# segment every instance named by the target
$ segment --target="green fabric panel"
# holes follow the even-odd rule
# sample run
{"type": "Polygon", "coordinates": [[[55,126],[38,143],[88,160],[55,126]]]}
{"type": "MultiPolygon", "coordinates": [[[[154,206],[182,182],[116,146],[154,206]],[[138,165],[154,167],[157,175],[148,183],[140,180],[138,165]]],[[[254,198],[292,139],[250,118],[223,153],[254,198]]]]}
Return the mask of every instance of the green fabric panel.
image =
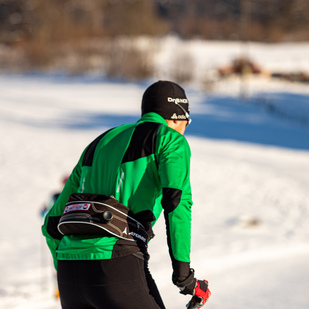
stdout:
{"type": "Polygon", "coordinates": [[[180,261],[188,262],[190,254],[190,243],[191,209],[192,201],[189,175],[190,155],[190,148],[185,138],[173,129],[169,128],[162,117],[154,113],[150,113],[143,116],[137,123],[118,127],[107,133],[100,141],[95,149],[92,166],[82,166],[83,157],[87,149],[85,149],[57,201],[46,216],[42,230],[52,254],[56,266],[56,258],[68,260],[73,259],[81,260],[96,259],[109,259],[112,255],[113,248],[118,238],[113,237],[97,237],[89,238],[78,236],[63,237],[61,241],[53,239],[47,232],[47,223],[50,216],[61,216],[70,194],[77,192],[112,195],[122,203],[127,206],[135,213],[146,210],[152,211],[157,221],[162,211],[161,199],[162,195],[162,187],[178,189],[182,191],[181,200],[177,208],[169,214],[169,223],[172,252],[175,258],[180,261]],[[149,155],[130,162],[121,163],[135,128],[140,123],[145,121],[158,123],[162,124],[158,132],[156,140],[156,154],[149,155]]]}

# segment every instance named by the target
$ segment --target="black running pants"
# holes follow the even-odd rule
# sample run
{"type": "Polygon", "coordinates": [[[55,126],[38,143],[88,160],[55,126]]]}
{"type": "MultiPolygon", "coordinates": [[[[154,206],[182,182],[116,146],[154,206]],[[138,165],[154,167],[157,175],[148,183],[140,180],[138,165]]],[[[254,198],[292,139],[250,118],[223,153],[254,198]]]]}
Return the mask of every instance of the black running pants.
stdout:
{"type": "Polygon", "coordinates": [[[107,260],[77,261],[68,261],[58,260],[57,278],[62,309],[163,309],[165,308],[155,283],[149,271],[147,261],[133,255],[107,260]]]}

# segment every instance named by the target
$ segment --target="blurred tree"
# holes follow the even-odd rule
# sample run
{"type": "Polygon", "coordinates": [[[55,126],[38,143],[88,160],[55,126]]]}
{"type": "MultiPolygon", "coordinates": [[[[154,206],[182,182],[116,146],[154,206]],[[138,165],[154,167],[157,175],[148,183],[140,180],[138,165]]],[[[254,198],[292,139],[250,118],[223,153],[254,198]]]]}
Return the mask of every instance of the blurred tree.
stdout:
{"type": "Polygon", "coordinates": [[[19,0],[0,0],[0,42],[6,44],[10,45],[18,42],[22,40],[29,35],[29,31],[26,21],[26,15],[27,9],[25,5],[26,4],[19,0]]]}
{"type": "Polygon", "coordinates": [[[182,0],[178,1],[174,0],[156,0],[158,10],[163,17],[169,21],[171,30],[186,38],[194,36],[200,36],[207,39],[228,39],[237,40],[245,38],[248,40],[263,41],[304,40],[309,40],[309,0],[214,0],[182,0]],[[245,27],[241,26],[245,23],[245,27]]]}
{"type": "Polygon", "coordinates": [[[154,7],[154,1],[136,0],[57,0],[0,0],[0,43],[13,44],[22,43],[25,50],[30,66],[48,66],[52,59],[64,53],[75,45],[81,46],[81,42],[91,41],[92,39],[114,37],[125,35],[138,35],[142,34],[151,35],[161,34],[167,31],[166,24],[158,15],[154,7]]]}
{"type": "MultiPolygon", "coordinates": [[[[162,35],[170,33],[174,33],[184,38],[198,37],[211,40],[245,40],[269,42],[309,40],[309,0],[177,0],[30,0],[0,0],[0,44],[18,46],[25,54],[30,67],[48,67],[54,59],[63,59],[72,60],[72,53],[78,54],[73,62],[83,63],[79,60],[88,57],[84,63],[86,68],[90,63],[103,63],[102,56],[102,40],[116,39],[125,36],[130,38],[141,35],[162,35]]],[[[130,54],[144,54],[145,52],[130,46],[130,54]]],[[[139,74],[147,74],[150,68],[146,65],[139,69],[139,74]]]]}
{"type": "Polygon", "coordinates": [[[158,13],[155,9],[154,1],[136,0],[124,0],[120,1],[116,0],[106,0],[103,6],[104,16],[104,27],[111,36],[128,35],[153,35],[164,34],[168,29],[166,26],[166,21],[159,17],[158,13]]]}
{"type": "Polygon", "coordinates": [[[208,39],[228,39],[237,40],[245,38],[249,40],[261,41],[304,40],[309,39],[309,0],[303,0],[198,0],[62,0],[0,0],[0,42],[10,44],[31,39],[52,42],[68,42],[97,37],[115,37],[121,35],[158,35],[173,32],[187,38],[198,36],[208,39]],[[246,27],[240,26],[245,23],[246,27]]]}

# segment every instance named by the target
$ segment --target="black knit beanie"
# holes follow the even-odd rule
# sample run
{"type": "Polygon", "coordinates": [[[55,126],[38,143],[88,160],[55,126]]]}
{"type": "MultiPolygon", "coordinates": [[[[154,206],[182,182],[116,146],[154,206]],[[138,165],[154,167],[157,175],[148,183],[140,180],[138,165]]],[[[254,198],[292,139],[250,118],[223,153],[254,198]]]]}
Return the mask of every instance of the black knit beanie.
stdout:
{"type": "Polygon", "coordinates": [[[141,109],[143,115],[150,112],[154,112],[160,115],[165,119],[180,120],[189,120],[185,113],[189,114],[189,103],[186,96],[184,89],[177,84],[169,81],[158,81],[147,88],[143,96],[142,101],[142,105],[141,109]]]}

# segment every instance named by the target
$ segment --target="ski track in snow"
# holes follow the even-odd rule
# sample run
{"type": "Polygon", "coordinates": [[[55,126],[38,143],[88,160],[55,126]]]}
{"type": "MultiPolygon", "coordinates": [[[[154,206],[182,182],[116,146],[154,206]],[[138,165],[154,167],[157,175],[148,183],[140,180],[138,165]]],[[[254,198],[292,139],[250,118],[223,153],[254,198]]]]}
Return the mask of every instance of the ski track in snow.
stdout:
{"type": "MultiPolygon", "coordinates": [[[[270,115],[254,104],[243,105],[223,82],[219,94],[206,94],[193,88],[188,91],[191,106],[193,121],[186,134],[192,153],[191,179],[194,202],[192,228],[192,265],[198,278],[209,280],[213,295],[205,307],[211,309],[262,309],[307,309],[309,305],[308,289],[309,275],[309,230],[308,226],[309,210],[309,129],[270,115]],[[226,91],[222,102],[223,87],[226,91]],[[273,144],[277,136],[279,142],[273,144]]],[[[0,263],[1,267],[0,288],[0,309],[60,309],[59,301],[52,297],[55,279],[49,252],[40,231],[42,220],[38,212],[50,193],[59,189],[61,177],[72,170],[85,146],[104,130],[119,124],[135,121],[139,118],[141,96],[147,84],[124,83],[59,76],[31,76],[1,75],[0,80],[0,125],[1,131],[0,150],[2,213],[0,220],[0,263]]],[[[156,236],[150,243],[150,268],[168,309],[184,308],[189,299],[179,294],[171,281],[172,272],[167,249],[164,223],[162,216],[155,227],[156,236]]],[[[298,97],[303,114],[309,115],[308,90],[291,86],[290,90],[285,87],[280,90],[269,90],[268,95],[276,96],[279,92],[284,103],[284,93],[293,94],[296,106],[298,97]]],[[[252,95],[259,95],[269,83],[260,81],[252,85],[252,95]]]]}

